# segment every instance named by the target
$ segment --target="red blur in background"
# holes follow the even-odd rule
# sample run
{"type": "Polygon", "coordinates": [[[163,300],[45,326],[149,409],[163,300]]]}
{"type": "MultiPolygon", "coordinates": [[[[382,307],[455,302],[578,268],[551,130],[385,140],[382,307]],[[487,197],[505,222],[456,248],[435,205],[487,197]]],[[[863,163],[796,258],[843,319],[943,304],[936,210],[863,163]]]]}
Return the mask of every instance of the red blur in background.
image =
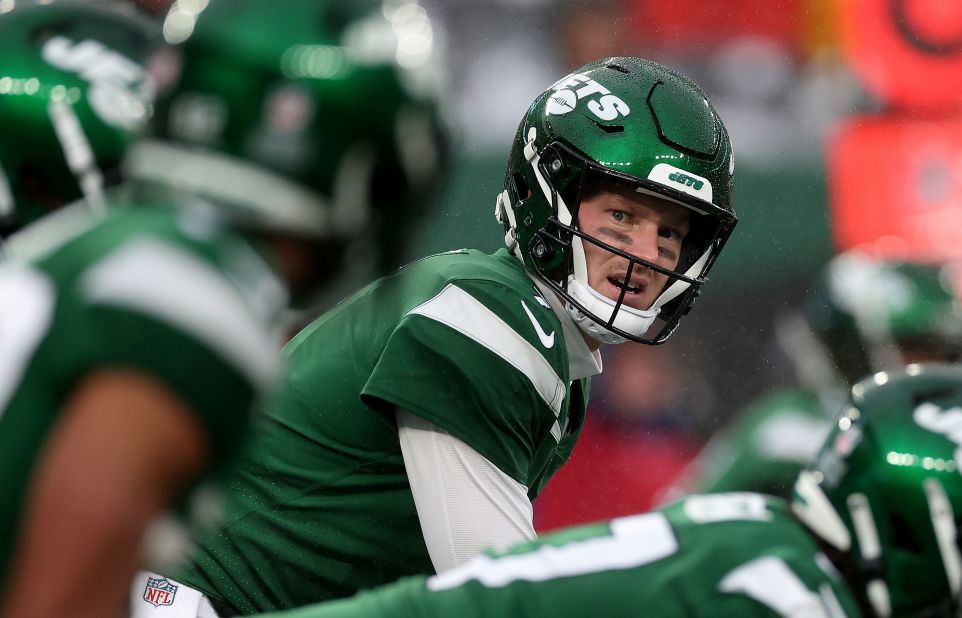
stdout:
{"type": "Polygon", "coordinates": [[[830,207],[835,245],[839,251],[858,248],[881,258],[923,261],[945,261],[962,259],[962,117],[932,121],[924,119],[884,115],[853,118],[841,126],[828,150],[830,207]]]}

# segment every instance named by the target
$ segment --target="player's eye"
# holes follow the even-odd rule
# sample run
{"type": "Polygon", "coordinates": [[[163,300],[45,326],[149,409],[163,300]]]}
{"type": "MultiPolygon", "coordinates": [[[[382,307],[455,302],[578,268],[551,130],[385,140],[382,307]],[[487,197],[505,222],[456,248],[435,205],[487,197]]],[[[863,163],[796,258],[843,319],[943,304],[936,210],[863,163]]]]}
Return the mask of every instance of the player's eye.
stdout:
{"type": "Polygon", "coordinates": [[[682,242],[685,236],[685,232],[681,228],[665,226],[659,229],[659,235],[663,238],[667,239],[673,242],[682,242]]]}

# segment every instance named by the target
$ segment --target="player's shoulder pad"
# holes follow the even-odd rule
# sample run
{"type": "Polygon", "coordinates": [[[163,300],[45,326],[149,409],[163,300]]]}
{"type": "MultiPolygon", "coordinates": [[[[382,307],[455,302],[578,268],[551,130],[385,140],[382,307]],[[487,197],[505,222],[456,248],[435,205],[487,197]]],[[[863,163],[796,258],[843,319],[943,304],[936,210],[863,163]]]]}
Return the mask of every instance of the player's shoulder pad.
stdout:
{"type": "Polygon", "coordinates": [[[276,356],[280,341],[277,326],[277,304],[286,304],[286,294],[282,285],[248,245],[232,243],[221,244],[218,251],[210,251],[211,247],[148,234],[137,234],[119,243],[82,273],[77,284],[79,294],[92,305],[106,305],[137,313],[165,324],[202,343],[242,371],[256,383],[265,384],[273,380],[276,372],[276,356]]]}

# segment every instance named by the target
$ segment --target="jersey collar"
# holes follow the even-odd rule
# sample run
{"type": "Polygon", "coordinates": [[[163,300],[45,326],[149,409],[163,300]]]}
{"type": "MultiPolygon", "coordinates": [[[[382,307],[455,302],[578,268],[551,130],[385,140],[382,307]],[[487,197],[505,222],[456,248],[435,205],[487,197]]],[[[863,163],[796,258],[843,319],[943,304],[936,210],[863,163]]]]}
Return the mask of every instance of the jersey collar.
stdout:
{"type": "Polygon", "coordinates": [[[597,375],[602,372],[602,359],[599,351],[590,350],[579,328],[574,322],[560,300],[553,291],[537,277],[525,269],[525,273],[533,282],[559,319],[561,323],[568,356],[569,379],[573,381],[597,375]]]}

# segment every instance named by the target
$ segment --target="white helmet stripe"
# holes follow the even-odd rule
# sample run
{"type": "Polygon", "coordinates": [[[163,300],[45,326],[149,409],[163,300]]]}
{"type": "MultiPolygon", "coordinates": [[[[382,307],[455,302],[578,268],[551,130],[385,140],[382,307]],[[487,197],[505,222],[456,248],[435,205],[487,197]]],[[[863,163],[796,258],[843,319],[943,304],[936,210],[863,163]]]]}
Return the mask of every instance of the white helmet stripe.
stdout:
{"type": "MultiPolygon", "coordinates": [[[[542,191],[548,203],[552,204],[552,190],[549,184],[543,176],[539,167],[540,155],[535,155],[530,162],[532,169],[542,191]]],[[[556,195],[558,210],[558,218],[561,223],[565,225],[571,225],[572,221],[572,216],[570,211],[559,192],[556,195]]]]}
{"type": "Polygon", "coordinates": [[[8,217],[14,213],[15,204],[13,195],[6,174],[2,168],[0,168],[0,218],[8,217]]]}
{"type": "Polygon", "coordinates": [[[962,587],[962,556],[956,543],[957,531],[952,506],[942,485],[936,478],[926,478],[923,484],[929,507],[930,515],[946,575],[953,596],[958,596],[962,587]]]}
{"type": "Polygon", "coordinates": [[[865,495],[861,493],[854,493],[847,497],[847,505],[853,520],[853,524],[859,544],[860,554],[864,559],[873,560],[881,557],[881,545],[877,530],[872,515],[871,508],[865,495]]]}
{"type": "Polygon", "coordinates": [[[582,237],[573,234],[572,240],[573,275],[575,279],[588,286],[588,276],[585,252],[582,237]]]}
{"type": "MultiPolygon", "coordinates": [[[[866,560],[875,560],[881,556],[881,545],[877,529],[867,497],[861,493],[854,493],[847,497],[847,503],[859,545],[861,557],[866,560]]],[[[867,584],[866,591],[869,600],[878,616],[884,618],[891,615],[891,607],[888,587],[883,579],[874,579],[867,584]]]]}
{"type": "Polygon", "coordinates": [[[48,106],[48,113],[68,167],[76,178],[87,205],[97,214],[104,214],[103,193],[103,177],[95,158],[90,143],[76,114],[70,105],[62,101],[51,101],[48,106]]]}
{"type": "Polygon", "coordinates": [[[851,546],[851,538],[849,532],[841,518],[816,481],[813,472],[804,469],[799,475],[793,489],[800,499],[793,500],[791,507],[796,516],[820,537],[841,551],[848,551],[851,546]]]}

